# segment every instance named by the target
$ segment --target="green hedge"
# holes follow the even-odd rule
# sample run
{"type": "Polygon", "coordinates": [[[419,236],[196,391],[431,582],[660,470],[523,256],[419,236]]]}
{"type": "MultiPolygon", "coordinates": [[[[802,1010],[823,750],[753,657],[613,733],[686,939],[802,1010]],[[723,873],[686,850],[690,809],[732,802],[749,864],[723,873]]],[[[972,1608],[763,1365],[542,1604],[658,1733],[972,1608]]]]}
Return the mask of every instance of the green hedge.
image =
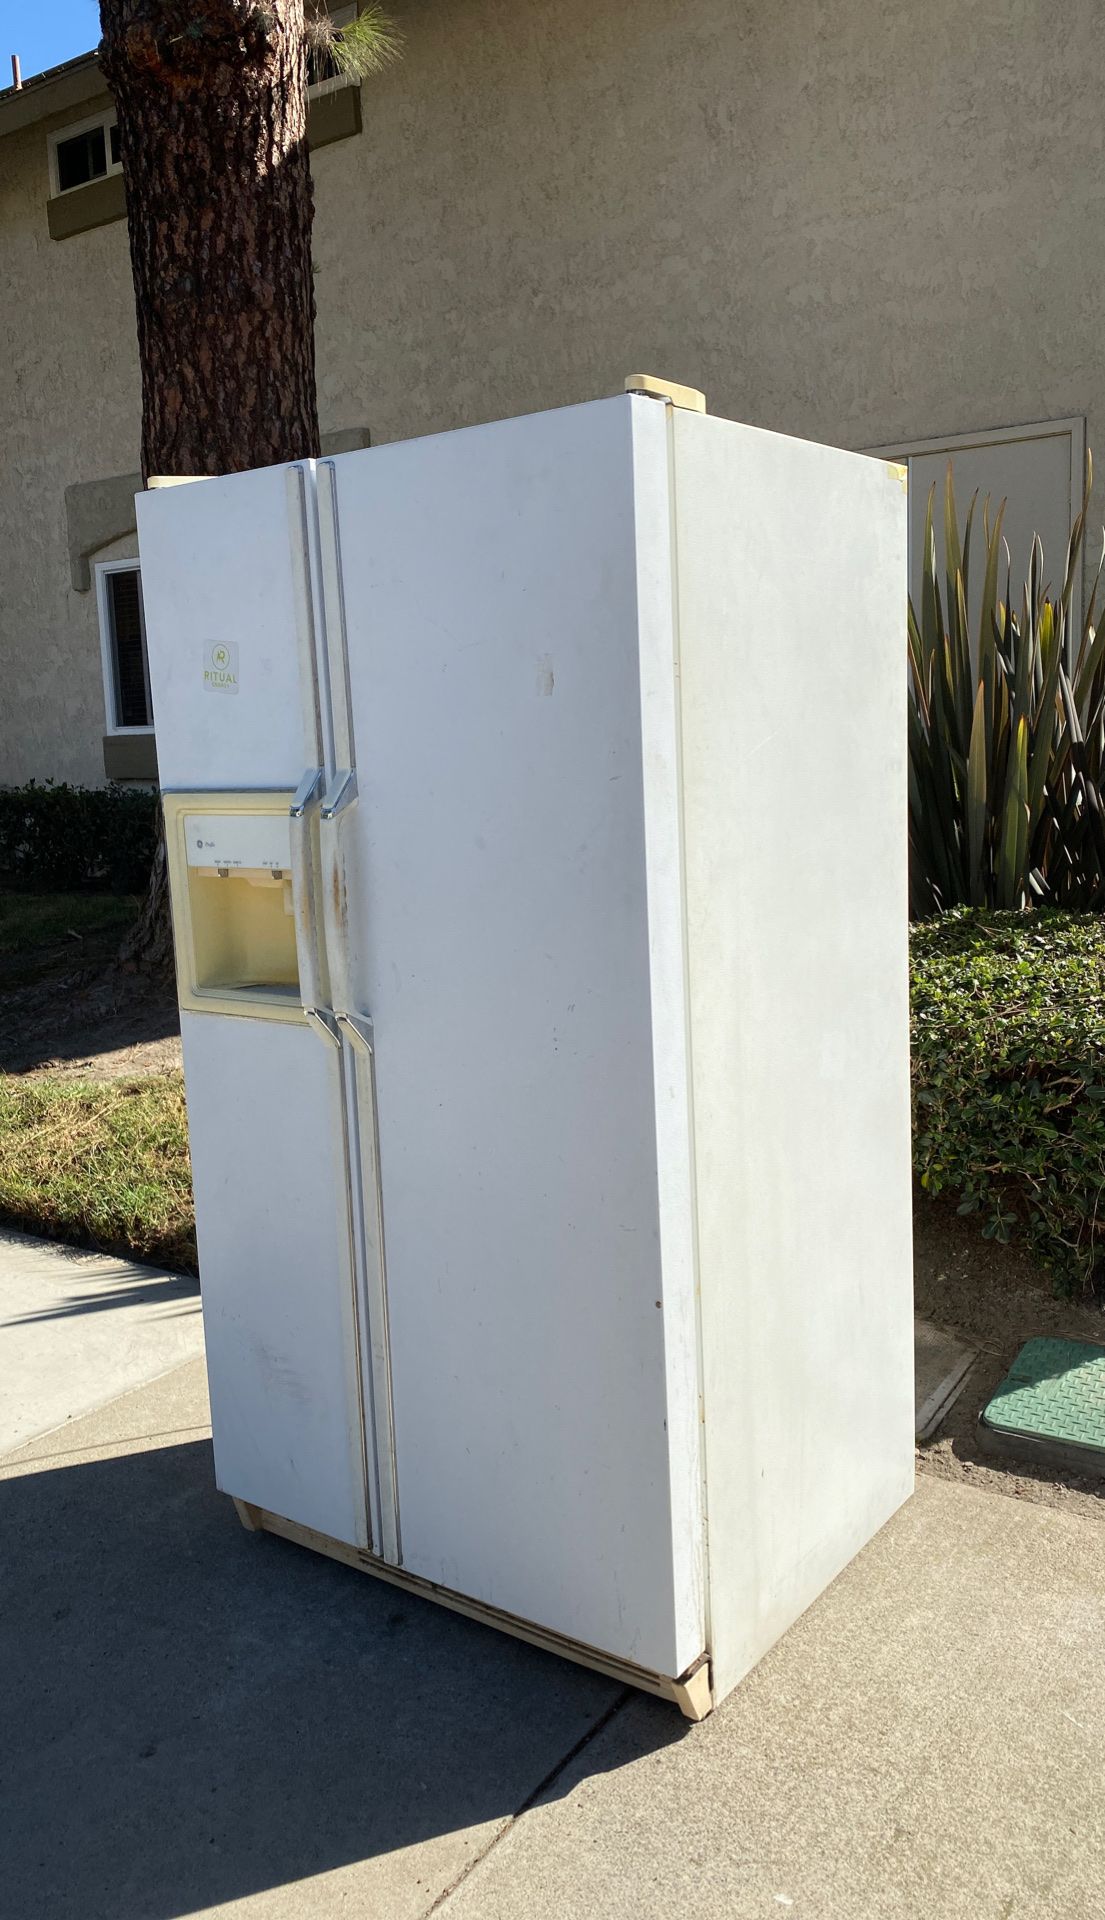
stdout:
{"type": "Polygon", "coordinates": [[[75,891],[90,886],[127,894],[145,891],[158,832],[159,798],[153,790],[126,787],[84,788],[61,783],[33,781],[22,787],[0,788],[0,875],[8,886],[47,892],[75,891]]]}
{"type": "Polygon", "coordinates": [[[960,1213],[977,1215],[987,1238],[1024,1238],[1065,1289],[1105,1289],[1105,918],[1056,912],[986,912],[963,909],[915,926],[911,933],[914,1165],[928,1192],[958,1194],[960,1213]]]}

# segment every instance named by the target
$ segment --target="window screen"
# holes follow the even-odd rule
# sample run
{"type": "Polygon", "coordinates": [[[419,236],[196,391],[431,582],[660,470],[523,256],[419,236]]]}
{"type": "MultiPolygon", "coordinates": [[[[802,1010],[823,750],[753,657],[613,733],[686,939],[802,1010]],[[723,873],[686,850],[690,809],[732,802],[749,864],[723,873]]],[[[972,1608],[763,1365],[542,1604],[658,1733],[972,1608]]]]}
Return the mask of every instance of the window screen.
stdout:
{"type": "Polygon", "coordinates": [[[108,152],[104,128],[102,124],[57,142],[56,155],[58,190],[63,191],[85,184],[106,174],[108,165],[108,152]]]}
{"type": "Polygon", "coordinates": [[[115,709],[112,723],[117,727],[148,727],[153,724],[149,690],[140,572],[136,568],[109,572],[106,577],[106,605],[110,631],[108,637],[115,709]]]}
{"type": "MultiPolygon", "coordinates": [[[[330,48],[325,46],[309,46],[307,52],[307,86],[311,89],[327,81],[348,79],[336,61],[330,48]]],[[[330,18],[333,26],[340,29],[348,25],[357,17],[356,6],[330,7],[330,18]]]]}
{"type": "Polygon", "coordinates": [[[328,48],[309,47],[307,54],[307,86],[312,87],[326,80],[339,77],[341,71],[328,48]]]}

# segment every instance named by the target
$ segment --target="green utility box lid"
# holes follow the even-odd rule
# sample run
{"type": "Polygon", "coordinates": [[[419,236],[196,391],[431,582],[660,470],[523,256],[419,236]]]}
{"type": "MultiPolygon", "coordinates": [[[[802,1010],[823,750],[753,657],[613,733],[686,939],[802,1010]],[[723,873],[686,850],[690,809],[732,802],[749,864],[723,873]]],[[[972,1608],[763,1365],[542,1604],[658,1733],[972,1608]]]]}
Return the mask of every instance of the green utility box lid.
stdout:
{"type": "Polygon", "coordinates": [[[1105,1474],[1105,1347],[1068,1339],[1036,1338],[1023,1345],[1010,1370],[981,1415],[979,1426],[980,1441],[992,1450],[1045,1458],[1079,1471],[1105,1474]]]}

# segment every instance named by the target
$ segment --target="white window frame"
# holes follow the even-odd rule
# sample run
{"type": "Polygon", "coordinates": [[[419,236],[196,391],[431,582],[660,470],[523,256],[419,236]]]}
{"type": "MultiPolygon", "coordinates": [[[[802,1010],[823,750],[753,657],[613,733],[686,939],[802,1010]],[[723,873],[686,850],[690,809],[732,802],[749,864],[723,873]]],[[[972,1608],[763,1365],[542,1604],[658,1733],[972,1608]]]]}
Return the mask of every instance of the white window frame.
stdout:
{"type": "Polygon", "coordinates": [[[110,129],[117,124],[117,111],[112,107],[83,120],[57,129],[48,136],[48,146],[50,181],[50,198],[81,191],[86,187],[122,172],[121,162],[111,162],[110,129]],[[57,150],[58,144],[99,127],[104,128],[106,172],[92,180],[64,189],[59,184],[57,150]]]}
{"type": "MultiPolygon", "coordinates": [[[[140,737],[153,736],[155,729],[152,723],[144,726],[121,726],[116,719],[116,679],[113,652],[113,619],[107,583],[109,575],[121,572],[141,572],[140,560],[136,557],[97,563],[95,567],[96,597],[100,639],[104,696],[105,732],[111,736],[140,737]]],[[[147,710],[152,714],[153,709],[149,678],[148,649],[143,655],[147,710]]]]}
{"type": "MultiPolygon", "coordinates": [[[[339,73],[309,86],[307,90],[308,100],[312,100],[359,83],[354,75],[339,73]]],[[[335,27],[342,28],[348,25],[357,17],[358,9],[356,3],[330,9],[330,18],[335,27]]]]}
{"type": "MultiPolygon", "coordinates": [[[[900,441],[881,447],[863,448],[863,452],[877,458],[908,465],[912,457],[945,454],[952,455],[957,451],[981,449],[1004,443],[1027,442],[1070,435],[1070,522],[1071,528],[1081,508],[1086,466],[1087,421],[1085,414],[958,434],[938,436],[919,440],[900,441]]],[[[1072,603],[1068,647],[1076,652],[1082,629],[1084,554],[1082,571],[1076,580],[1072,603]]]]}
{"type": "MultiPolygon", "coordinates": [[[[59,128],[47,136],[48,151],[50,198],[81,191],[84,187],[122,172],[121,162],[111,160],[110,131],[117,123],[117,110],[111,106],[97,114],[59,128]],[[59,143],[93,130],[103,126],[105,139],[106,172],[95,179],[64,190],[59,183],[57,148],[59,143]]],[[[314,99],[358,83],[353,75],[338,74],[310,85],[307,98],[314,99]]],[[[334,8],[331,14],[333,24],[340,28],[350,24],[357,16],[358,9],[356,3],[334,8]]]]}

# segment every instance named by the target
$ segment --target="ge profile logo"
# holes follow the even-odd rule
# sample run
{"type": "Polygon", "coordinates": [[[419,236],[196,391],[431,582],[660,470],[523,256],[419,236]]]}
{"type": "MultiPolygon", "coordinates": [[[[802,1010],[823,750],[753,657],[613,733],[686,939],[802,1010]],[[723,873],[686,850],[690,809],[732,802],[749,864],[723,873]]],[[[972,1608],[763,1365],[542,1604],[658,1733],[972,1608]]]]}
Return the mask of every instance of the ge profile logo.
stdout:
{"type": "Polygon", "coordinates": [[[238,643],[221,641],[204,643],[203,685],[206,690],[237,695],[239,688],[238,643]]]}

